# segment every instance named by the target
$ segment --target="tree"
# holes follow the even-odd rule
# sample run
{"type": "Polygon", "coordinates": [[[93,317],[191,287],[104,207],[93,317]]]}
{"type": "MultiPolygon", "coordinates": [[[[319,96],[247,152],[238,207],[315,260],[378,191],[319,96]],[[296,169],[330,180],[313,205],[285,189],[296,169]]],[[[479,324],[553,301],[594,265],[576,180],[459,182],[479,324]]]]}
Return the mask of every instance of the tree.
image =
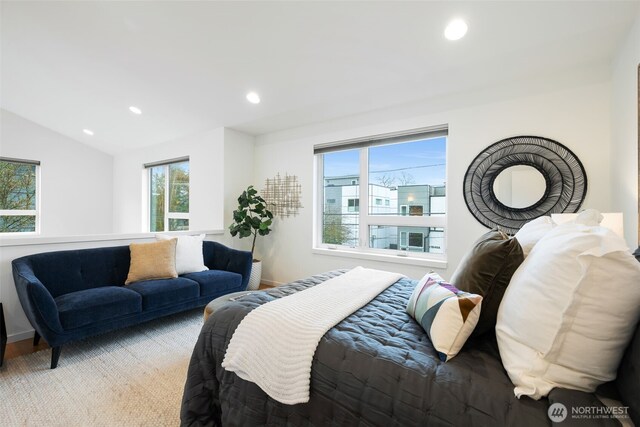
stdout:
{"type": "Polygon", "coordinates": [[[415,184],[415,180],[412,174],[403,171],[398,178],[398,182],[399,181],[401,186],[405,186],[415,184]]]}
{"type": "MultiPolygon", "coordinates": [[[[0,161],[0,210],[36,210],[36,180],[35,165],[4,161],[0,161]]],[[[16,232],[35,231],[35,215],[4,215],[0,217],[0,233],[7,232],[16,232]]]]}
{"type": "Polygon", "coordinates": [[[382,175],[377,177],[377,181],[379,182],[381,186],[389,188],[394,186],[396,179],[394,176],[390,176],[385,174],[382,175]]]}
{"type": "Polygon", "coordinates": [[[266,207],[267,203],[251,185],[238,197],[238,208],[233,213],[233,217],[234,223],[230,225],[229,229],[232,236],[238,235],[241,238],[253,236],[253,240],[251,252],[253,256],[257,235],[266,236],[273,230],[269,227],[272,225],[273,215],[266,207]]]}
{"type": "Polygon", "coordinates": [[[340,214],[329,214],[325,213],[323,227],[323,243],[330,244],[336,244],[340,245],[343,244],[351,238],[351,230],[347,226],[342,224],[342,218],[340,214]]]}

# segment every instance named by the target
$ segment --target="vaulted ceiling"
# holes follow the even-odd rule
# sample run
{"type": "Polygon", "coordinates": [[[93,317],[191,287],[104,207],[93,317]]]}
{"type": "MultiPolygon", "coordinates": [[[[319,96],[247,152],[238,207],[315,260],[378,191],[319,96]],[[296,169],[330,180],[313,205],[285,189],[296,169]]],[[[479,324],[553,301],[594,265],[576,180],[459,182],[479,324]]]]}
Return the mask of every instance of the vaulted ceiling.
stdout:
{"type": "Polygon", "coordinates": [[[435,99],[512,82],[537,82],[570,70],[607,64],[638,13],[639,1],[584,1],[356,2],[184,2],[178,1],[156,2],[52,2],[1,1],[1,107],[68,136],[110,153],[154,144],[222,126],[259,134],[421,100],[435,99]],[[454,17],[464,18],[470,27],[467,36],[454,43],[443,38],[443,27],[454,17]],[[246,102],[247,91],[258,91],[262,100],[257,106],[246,102]],[[132,114],[127,108],[133,104],[141,109],[142,115],[132,114]],[[83,135],[84,128],[93,130],[94,136],[83,135]]]}

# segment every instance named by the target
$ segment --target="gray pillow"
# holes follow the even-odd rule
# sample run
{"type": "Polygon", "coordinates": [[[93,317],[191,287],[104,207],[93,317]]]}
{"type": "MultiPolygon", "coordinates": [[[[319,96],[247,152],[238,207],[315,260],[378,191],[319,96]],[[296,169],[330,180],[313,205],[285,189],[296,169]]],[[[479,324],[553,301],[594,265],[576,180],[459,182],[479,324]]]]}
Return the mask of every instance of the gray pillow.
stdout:
{"type": "Polygon", "coordinates": [[[495,229],[486,233],[476,242],[471,250],[462,260],[455,271],[450,282],[459,290],[483,296],[480,318],[472,336],[478,336],[490,331],[494,330],[499,306],[505,291],[514,273],[524,259],[522,248],[515,238],[511,238],[500,230],[495,229]]]}

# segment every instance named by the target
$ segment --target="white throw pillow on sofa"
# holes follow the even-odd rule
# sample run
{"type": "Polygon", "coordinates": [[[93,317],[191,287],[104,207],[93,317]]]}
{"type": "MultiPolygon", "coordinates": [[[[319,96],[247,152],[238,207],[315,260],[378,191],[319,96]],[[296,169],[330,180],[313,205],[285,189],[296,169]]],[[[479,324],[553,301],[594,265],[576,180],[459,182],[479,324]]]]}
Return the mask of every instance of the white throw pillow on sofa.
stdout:
{"type": "Polygon", "coordinates": [[[516,396],[526,395],[536,399],[546,396],[555,386],[591,392],[599,385],[615,378],[619,363],[640,315],[640,264],[629,252],[624,240],[608,229],[598,226],[591,226],[573,222],[557,226],[543,237],[515,273],[505,293],[498,312],[496,334],[502,361],[515,387],[516,396]]]}
{"type": "Polygon", "coordinates": [[[550,216],[541,216],[524,224],[520,230],[515,235],[515,237],[522,247],[524,257],[526,258],[538,241],[547,233],[553,229],[555,225],[550,216]]]}
{"type": "MultiPolygon", "coordinates": [[[[187,235],[177,237],[176,256],[176,270],[178,275],[195,272],[205,271],[209,269],[204,265],[203,252],[203,242],[205,234],[191,236],[187,235]]],[[[168,240],[176,237],[160,234],[155,236],[157,240],[168,240]]]]}

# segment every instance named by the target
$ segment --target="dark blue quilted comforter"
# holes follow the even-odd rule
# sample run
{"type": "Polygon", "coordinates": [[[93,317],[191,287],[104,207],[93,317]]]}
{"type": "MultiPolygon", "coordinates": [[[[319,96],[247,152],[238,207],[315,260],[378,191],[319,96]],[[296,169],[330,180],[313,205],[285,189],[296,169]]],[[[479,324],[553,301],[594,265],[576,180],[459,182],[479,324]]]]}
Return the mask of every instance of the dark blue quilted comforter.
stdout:
{"type": "MultiPolygon", "coordinates": [[[[547,415],[548,406],[558,400],[569,405],[601,405],[593,394],[557,389],[546,399],[535,401],[528,398],[517,399],[513,393],[513,387],[501,363],[494,336],[468,342],[460,353],[448,363],[441,362],[425,332],[404,310],[416,282],[408,279],[399,280],[364,307],[345,319],[324,335],[316,351],[312,367],[310,401],[304,404],[285,405],[271,399],[255,384],[245,381],[221,367],[227,345],[236,327],[248,312],[262,304],[312,286],[345,272],[341,270],[318,275],[267,291],[257,292],[230,303],[212,315],[203,328],[191,359],[182,403],[181,420],[183,426],[250,426],[264,425],[365,426],[546,426],[551,424],[547,415]]],[[[580,421],[577,425],[616,425],[610,420],[580,421]]],[[[572,425],[568,418],[562,425],[572,425]]]]}

